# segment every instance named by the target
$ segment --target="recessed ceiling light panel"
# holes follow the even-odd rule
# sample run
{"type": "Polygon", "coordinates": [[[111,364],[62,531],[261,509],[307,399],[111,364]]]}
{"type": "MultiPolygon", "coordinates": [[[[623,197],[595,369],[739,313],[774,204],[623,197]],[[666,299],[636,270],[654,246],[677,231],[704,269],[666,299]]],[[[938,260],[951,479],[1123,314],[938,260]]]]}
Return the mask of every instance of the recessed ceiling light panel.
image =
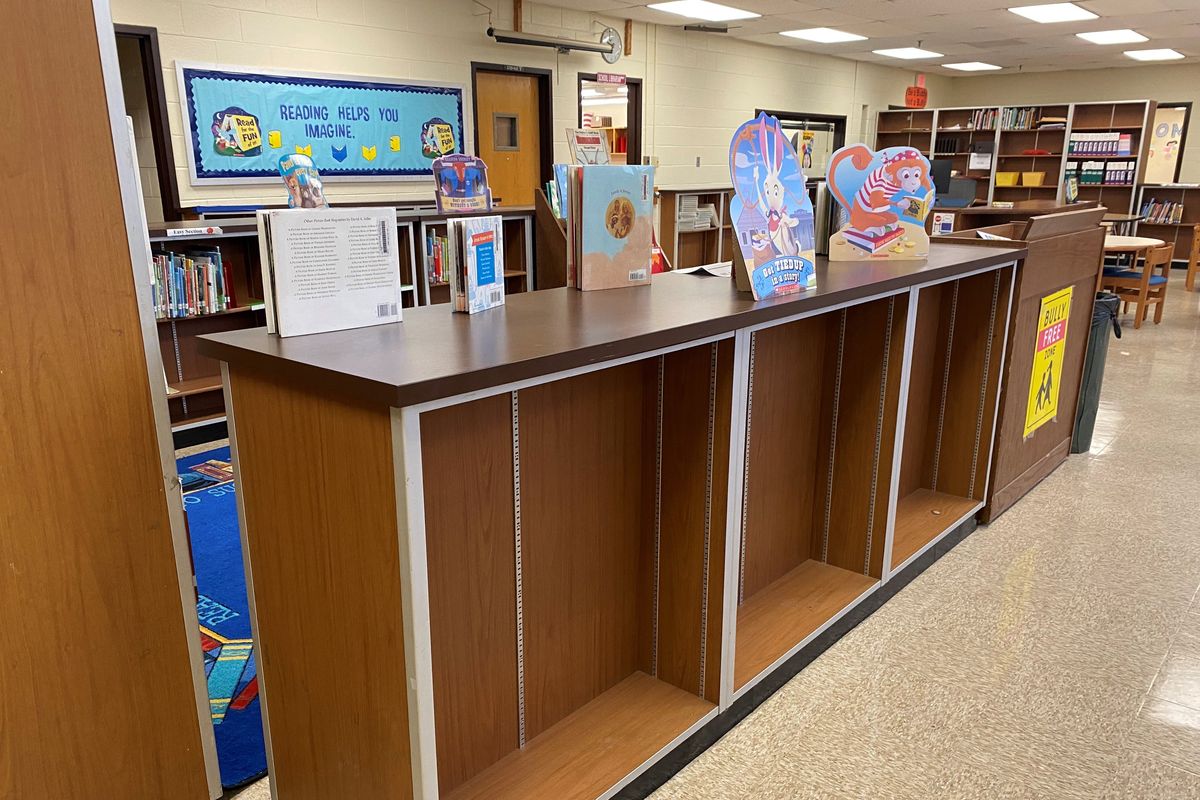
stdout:
{"type": "Polygon", "coordinates": [[[1002,67],[988,63],[975,61],[977,62],[967,62],[943,64],[944,67],[961,71],[981,71],[1002,69],[1002,67]]]}
{"type": "Polygon", "coordinates": [[[1039,23],[1052,23],[1098,19],[1097,15],[1073,3],[1068,2],[1014,7],[1009,8],[1010,11],[1039,23]]]}
{"type": "Polygon", "coordinates": [[[760,14],[704,0],[673,0],[669,2],[655,3],[647,6],[652,9],[694,19],[717,22],[755,18],[760,17],[760,14]]]}
{"type": "Polygon", "coordinates": [[[887,57],[902,59],[912,59],[941,58],[943,54],[919,48],[911,47],[901,48],[874,50],[873,53],[887,57]]]}
{"type": "Polygon", "coordinates": [[[821,43],[836,43],[867,40],[867,37],[830,28],[816,28],[787,31],[783,31],[780,35],[821,43]]]}
{"type": "Polygon", "coordinates": [[[1183,59],[1185,55],[1172,49],[1148,49],[1142,50],[1124,51],[1124,55],[1133,59],[1141,61],[1153,61],[1183,59]]]}
{"type": "Polygon", "coordinates": [[[1115,30],[1080,33],[1076,34],[1077,37],[1096,44],[1103,45],[1129,43],[1138,43],[1148,41],[1148,38],[1130,29],[1119,29],[1115,30]]]}

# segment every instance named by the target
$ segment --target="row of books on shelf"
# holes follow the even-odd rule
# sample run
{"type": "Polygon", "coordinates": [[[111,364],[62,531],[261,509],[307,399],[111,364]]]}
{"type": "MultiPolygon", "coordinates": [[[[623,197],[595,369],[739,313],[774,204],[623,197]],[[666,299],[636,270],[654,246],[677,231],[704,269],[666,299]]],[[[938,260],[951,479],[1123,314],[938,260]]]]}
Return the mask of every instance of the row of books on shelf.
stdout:
{"type": "Polygon", "coordinates": [[[235,306],[231,279],[228,273],[228,265],[223,264],[220,251],[214,250],[195,254],[163,253],[154,255],[152,263],[152,291],[155,316],[159,319],[192,317],[222,312],[235,306]]]}
{"type": "Polygon", "coordinates": [[[447,252],[449,245],[449,236],[441,236],[432,231],[427,234],[425,242],[425,251],[429,285],[436,285],[447,284],[450,280],[449,262],[447,252]]]}
{"type": "Polygon", "coordinates": [[[1038,110],[1033,107],[1009,107],[1003,109],[1001,115],[1001,129],[1032,129],[1037,120],[1038,110]]]}
{"type": "Polygon", "coordinates": [[[1160,201],[1152,197],[1145,202],[1139,213],[1145,218],[1144,222],[1161,224],[1174,223],[1182,223],[1184,204],[1179,201],[1160,201]]]}
{"type": "Polygon", "coordinates": [[[566,220],[568,211],[567,188],[568,184],[567,177],[568,165],[555,163],[553,167],[553,178],[545,184],[544,189],[548,203],[555,216],[559,219],[566,220]]]}
{"type": "Polygon", "coordinates": [[[1126,156],[1132,154],[1132,134],[1112,131],[1095,133],[1071,133],[1068,144],[1068,153],[1074,155],[1111,156],[1126,156]]]}
{"type": "Polygon", "coordinates": [[[1079,162],[1071,161],[1066,164],[1065,177],[1077,176],[1080,185],[1131,185],[1135,182],[1137,161],[1085,161],[1079,162]]]}
{"type": "Polygon", "coordinates": [[[999,110],[994,108],[988,109],[977,109],[973,112],[970,127],[979,130],[994,130],[999,116],[999,110]]]}

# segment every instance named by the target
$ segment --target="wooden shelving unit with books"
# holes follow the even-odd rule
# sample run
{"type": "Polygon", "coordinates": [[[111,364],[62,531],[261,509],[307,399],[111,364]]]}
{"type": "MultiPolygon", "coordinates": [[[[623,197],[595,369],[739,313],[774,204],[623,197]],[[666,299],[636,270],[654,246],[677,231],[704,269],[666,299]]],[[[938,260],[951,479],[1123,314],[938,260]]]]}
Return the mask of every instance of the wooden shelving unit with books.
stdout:
{"type": "Polygon", "coordinates": [[[1147,217],[1137,223],[1137,235],[1160,239],[1174,244],[1173,261],[1189,261],[1195,235],[1196,226],[1200,224],[1200,184],[1185,185],[1181,184],[1159,185],[1146,184],[1140,187],[1139,198],[1137,202],[1137,212],[1147,217]]]}
{"type": "Polygon", "coordinates": [[[1034,200],[1055,201],[1060,195],[1061,177],[1070,107],[1063,105],[1006,106],[1002,109],[995,163],[992,175],[992,201],[1015,202],[1034,200]],[[1015,185],[1003,185],[1002,176],[1015,176],[1015,185]]]}
{"type": "Polygon", "coordinates": [[[1079,199],[1095,200],[1115,213],[1133,213],[1137,195],[1136,187],[1144,175],[1149,145],[1149,127],[1152,123],[1156,104],[1152,101],[1077,103],[1072,106],[1071,137],[1068,141],[1068,154],[1064,163],[1063,179],[1074,173],[1079,175],[1079,199]],[[1103,147],[1109,140],[1117,142],[1116,149],[1103,147]]]}
{"type": "MultiPolygon", "coordinates": [[[[935,134],[933,150],[930,159],[949,159],[952,163],[951,168],[957,176],[976,180],[976,202],[988,202],[1001,107],[961,107],[935,109],[935,134]],[[972,169],[970,165],[971,155],[978,146],[992,153],[992,166],[987,169],[972,169]]],[[[889,146],[881,142],[879,146],[889,146]]]]}

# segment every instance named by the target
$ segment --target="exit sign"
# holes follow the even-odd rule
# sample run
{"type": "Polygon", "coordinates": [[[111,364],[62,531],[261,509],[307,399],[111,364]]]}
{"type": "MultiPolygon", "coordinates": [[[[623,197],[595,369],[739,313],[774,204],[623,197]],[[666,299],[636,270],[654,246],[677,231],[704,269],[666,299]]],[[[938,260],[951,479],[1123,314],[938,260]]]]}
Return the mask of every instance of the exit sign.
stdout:
{"type": "Polygon", "coordinates": [[[626,75],[614,73],[605,73],[601,72],[596,74],[596,79],[597,83],[622,85],[626,84],[626,75]]]}

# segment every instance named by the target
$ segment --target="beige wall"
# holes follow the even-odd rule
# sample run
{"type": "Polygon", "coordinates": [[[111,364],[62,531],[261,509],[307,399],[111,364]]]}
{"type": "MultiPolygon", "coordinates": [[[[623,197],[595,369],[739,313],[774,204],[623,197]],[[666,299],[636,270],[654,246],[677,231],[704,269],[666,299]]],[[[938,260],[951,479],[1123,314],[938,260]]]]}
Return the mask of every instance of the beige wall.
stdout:
{"type": "MultiPolygon", "coordinates": [[[[888,68],[673,28],[638,23],[633,26],[632,54],[609,68],[598,55],[577,53],[559,56],[550,49],[497,44],[484,35],[489,17],[484,7],[470,0],[173,0],[112,0],[114,21],[158,28],[180,190],[184,205],[281,201],[282,191],[267,185],[240,187],[192,187],[188,177],[174,59],[234,65],[455,82],[470,88],[472,60],[554,69],[555,160],[566,159],[565,129],[577,125],[576,73],[610,70],[645,78],[643,154],[660,158],[659,184],[726,182],[729,135],[756,107],[848,116],[850,142],[870,133],[876,111],[902,101],[904,88],[912,82],[912,70],[888,68]]],[[[604,23],[624,32],[623,20],[525,2],[523,6],[526,31],[595,41],[604,23]]],[[[339,201],[374,200],[432,196],[430,182],[329,183],[328,194],[339,201]]],[[[511,27],[511,3],[488,0],[496,27],[511,27]]],[[[930,104],[944,103],[949,94],[950,79],[930,76],[930,104]]]]}
{"type": "MultiPolygon", "coordinates": [[[[1192,101],[1200,112],[1200,64],[1185,64],[1090,70],[955,78],[944,96],[951,99],[950,105],[1004,104],[1152,99],[1161,102],[1179,102],[1192,101]]],[[[1200,140],[1189,134],[1185,143],[1180,178],[1180,182],[1200,182],[1200,140]]]]}
{"type": "Polygon", "coordinates": [[[126,114],[132,118],[137,159],[143,191],[143,197],[147,221],[152,224],[164,220],[163,208],[156,165],[149,110],[139,48],[134,40],[127,38],[117,38],[117,47],[126,114]]]}

